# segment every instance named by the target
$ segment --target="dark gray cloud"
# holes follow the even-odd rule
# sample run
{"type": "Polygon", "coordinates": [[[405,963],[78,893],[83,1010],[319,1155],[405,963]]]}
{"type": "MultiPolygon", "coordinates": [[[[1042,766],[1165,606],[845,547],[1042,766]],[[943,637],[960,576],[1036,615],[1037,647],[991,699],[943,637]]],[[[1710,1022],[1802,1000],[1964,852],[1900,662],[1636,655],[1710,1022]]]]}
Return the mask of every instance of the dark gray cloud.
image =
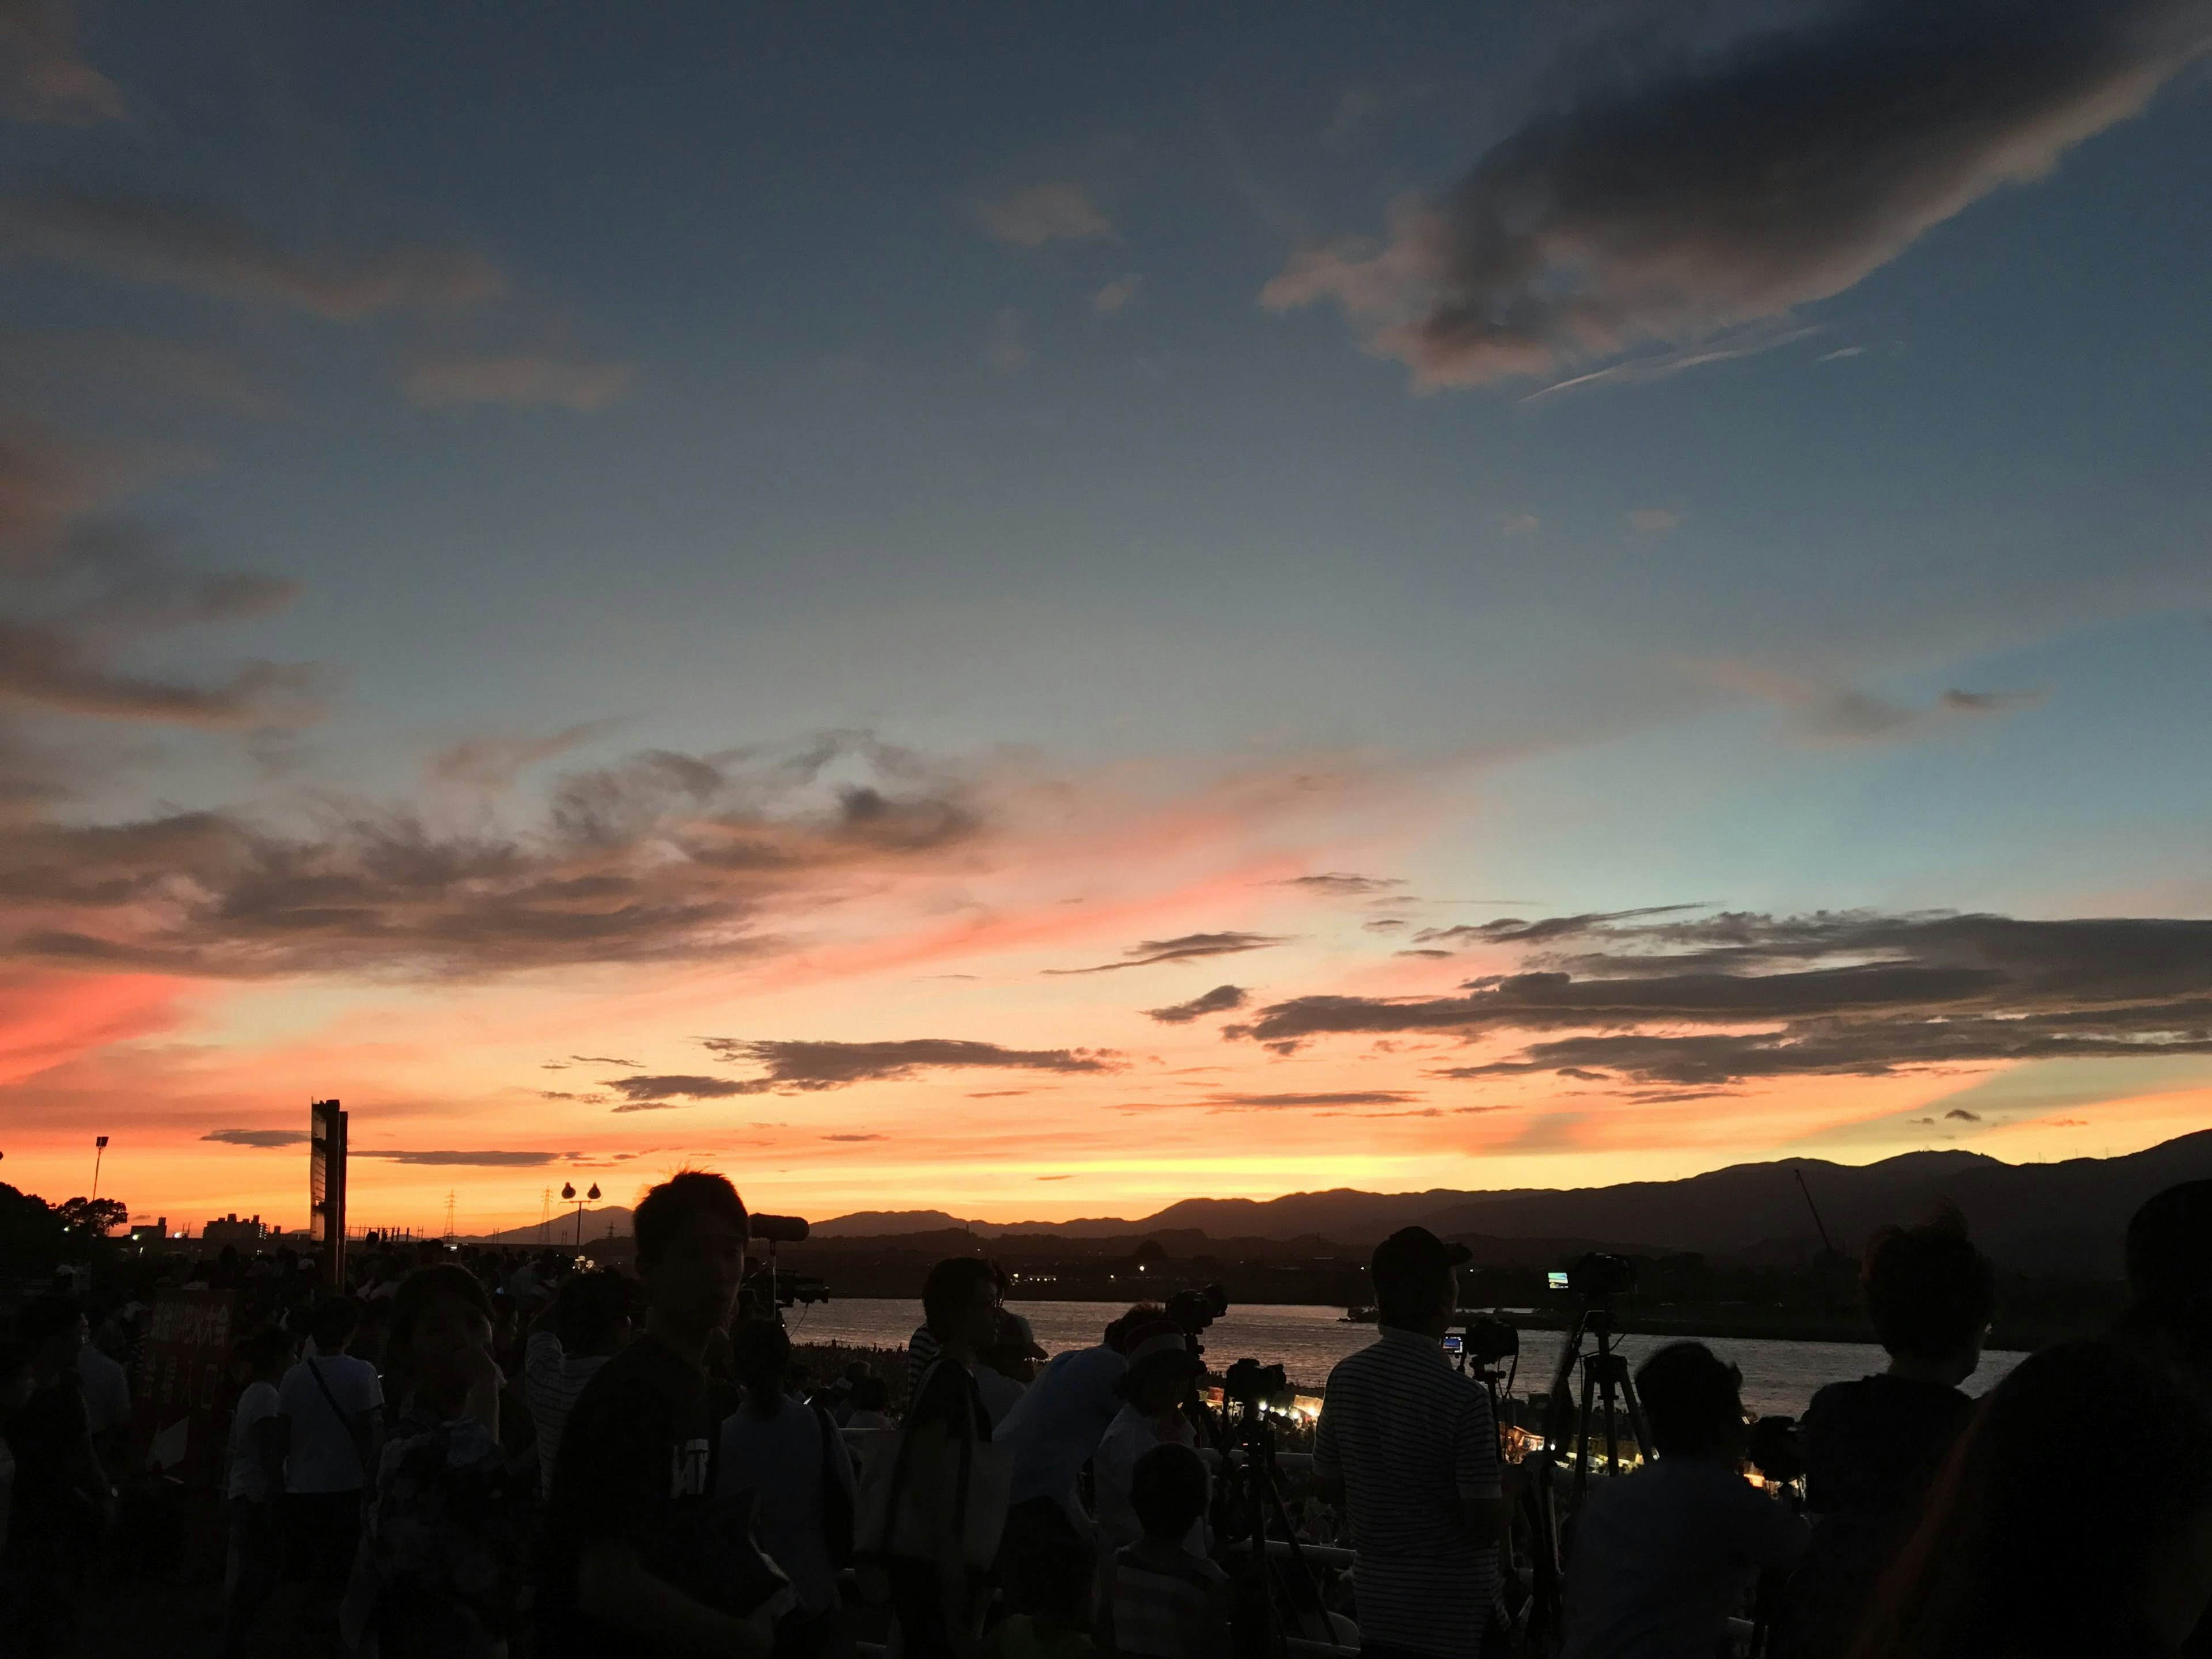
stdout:
{"type": "Polygon", "coordinates": [[[939,1038],[856,1042],[706,1038],[706,1046],[724,1060],[764,1065],[767,1074],[727,1088],[726,1093],[808,1092],[842,1088],[865,1082],[903,1079],[926,1070],[963,1068],[1027,1069],[1063,1073],[1097,1073],[1119,1069],[1120,1059],[1113,1051],[1099,1049],[1019,1050],[983,1042],[939,1038]]]}
{"type": "Polygon", "coordinates": [[[307,1131],[245,1128],[218,1128],[204,1133],[200,1139],[205,1141],[260,1149],[281,1148],[307,1144],[311,1137],[307,1131]]]}
{"type": "Polygon", "coordinates": [[[1425,944],[1480,945],[1533,945],[1589,931],[1595,925],[1693,910],[1701,908],[1689,903],[1548,918],[1533,921],[1518,917],[1500,918],[1484,924],[1426,929],[1414,935],[1417,940],[1425,944]]]}
{"type": "Polygon", "coordinates": [[[1215,988],[1188,1001],[1146,1011],[1147,1017],[1158,1022],[1173,1024],[1187,1024],[1207,1015],[1241,1008],[1246,1005],[1249,994],[1243,988],[1232,984],[1224,984],[1215,988]]]}
{"type": "Polygon", "coordinates": [[[374,971],[418,976],[478,976],[592,963],[701,959],[776,949],[765,915],[800,895],[830,896],[853,881],[929,866],[971,845],[983,831],[968,788],[907,753],[856,733],[837,733],[790,752],[757,750],[702,757],[652,750],[558,779],[540,825],[526,831],[434,829],[410,811],[328,805],[289,832],[223,812],[174,812],[124,824],[42,823],[0,827],[0,887],[13,925],[0,947],[15,957],[216,977],[374,971]],[[835,763],[841,779],[860,769],[876,781],[833,783],[823,775],[835,763]]]}
{"type": "Polygon", "coordinates": [[[763,1082],[748,1082],[702,1075],[666,1074],[635,1076],[607,1080],[606,1086],[630,1102],[665,1103],[678,1099],[723,1098],[764,1092],[769,1085],[763,1082]]]}
{"type": "Polygon", "coordinates": [[[342,322],[397,307],[456,307],[501,293],[506,284],[498,270],[479,252],[455,247],[396,241],[376,249],[305,252],[287,248],[229,210],[207,204],[56,188],[0,199],[0,247],[15,255],[88,270],[133,285],[174,289],[212,297],[278,304],[342,322]]]}
{"type": "Polygon", "coordinates": [[[2022,921],[1989,915],[1828,913],[1792,917],[1729,913],[1622,925],[1617,918],[1588,916],[1520,925],[1531,938],[1585,949],[1531,954],[1540,968],[1468,981],[1462,996],[1409,1000],[1315,994],[1273,1005],[1230,1033],[1285,1048],[1328,1034],[1430,1031],[1475,1039],[1507,1032],[1567,1030],[1492,1060],[1440,1071],[1443,1077],[1473,1079],[1549,1072],[1580,1079],[1707,1088],[1756,1078],[1814,1074],[1881,1075],[1920,1066],[2072,1058],[2172,1056],[2212,1053],[2212,921],[2154,918],[2022,921]]]}
{"type": "Polygon", "coordinates": [[[1386,894],[1405,884],[1402,879],[1380,878],[1347,872],[1328,872],[1289,878],[1275,884],[1327,896],[1353,897],[1386,894]]]}
{"type": "Polygon", "coordinates": [[[1093,974],[1201,959],[1268,948],[1286,942],[1282,937],[1237,932],[1188,934],[1169,939],[1143,941],[1126,952],[1126,960],[1078,969],[1043,970],[1048,974],[1067,975],[1093,974]]]}
{"type": "Polygon", "coordinates": [[[572,1062],[581,1064],[606,1065],[634,1068],[641,1063],[635,1060],[618,1057],[573,1054],[569,1057],[572,1062]]]}
{"type": "Polygon", "coordinates": [[[1370,1106],[1399,1104],[1420,1098],[1419,1095],[1398,1091],[1351,1091],[1237,1093],[1213,1097],[1188,1103],[1216,1109],[1291,1109],[1370,1106]]]}
{"type": "Polygon", "coordinates": [[[1541,110],[1496,144],[1447,192],[1394,204],[1387,246],[1343,245],[1304,250],[1262,290],[1262,304],[1280,310],[1334,298],[1375,352],[1407,362],[1418,387],[1480,384],[1603,359],[1650,343],[1682,343],[1763,324],[1849,289],[1942,222],[1996,188],[2041,178],[2073,144],[2131,116],[2212,38],[2212,7],[2199,0],[1860,0],[1832,5],[1797,27],[1760,27],[1714,54],[1652,63],[1541,110]]]}

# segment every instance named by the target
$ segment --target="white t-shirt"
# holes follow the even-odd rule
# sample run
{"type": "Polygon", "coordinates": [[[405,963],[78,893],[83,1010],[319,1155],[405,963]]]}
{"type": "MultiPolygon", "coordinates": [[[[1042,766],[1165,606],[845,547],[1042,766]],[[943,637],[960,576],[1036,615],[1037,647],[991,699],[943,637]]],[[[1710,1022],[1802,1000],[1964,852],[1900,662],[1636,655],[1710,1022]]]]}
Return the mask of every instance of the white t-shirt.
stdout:
{"type": "MultiPolygon", "coordinates": [[[[1130,1492],[1135,1463],[1147,1452],[1163,1443],[1179,1443],[1195,1449],[1198,1437],[1193,1425],[1179,1414],[1175,1420],[1175,1437],[1172,1443],[1162,1439],[1156,1419],[1126,1404],[1109,1425],[1092,1459],[1097,1527],[1101,1550],[1109,1553],[1134,1545],[1143,1535],[1143,1528],[1131,1505],[1130,1492]]],[[[1200,1555],[1206,1554],[1206,1526],[1202,1515],[1182,1540],[1185,1550],[1200,1555]]]]}
{"type": "Polygon", "coordinates": [[[280,1408],[277,1386],[258,1379],[249,1383],[238,1398],[228,1434],[227,1458],[227,1492],[232,1498],[265,1502],[274,1496],[254,1444],[253,1425],[277,1415],[280,1408]]]}
{"type": "Polygon", "coordinates": [[[755,1534],[761,1547],[789,1577],[799,1608],[809,1614],[825,1611],[836,1603],[836,1577],[823,1537],[823,1474],[824,1465],[849,1499],[855,1490],[852,1462],[834,1427],[825,1430],[817,1413],[805,1402],[785,1397],[773,1418],[763,1417],[747,1407],[732,1414],[721,1424],[717,1495],[752,1488],[756,1494],[755,1534]]]}
{"type": "Polygon", "coordinates": [[[82,1389],[90,1433],[95,1437],[112,1430],[128,1428],[131,1417],[131,1404],[128,1377],[123,1366],[88,1341],[80,1347],[76,1362],[82,1389]]]}
{"type": "Polygon", "coordinates": [[[278,1389],[279,1413],[291,1419],[285,1484],[288,1492],[314,1493],[356,1491],[366,1482],[349,1424],[362,1413],[377,1409],[383,1402],[380,1380],[373,1365],[347,1354],[305,1359],[288,1370],[278,1389]],[[315,1378],[319,1374],[331,1398],[326,1400],[315,1378]]]}

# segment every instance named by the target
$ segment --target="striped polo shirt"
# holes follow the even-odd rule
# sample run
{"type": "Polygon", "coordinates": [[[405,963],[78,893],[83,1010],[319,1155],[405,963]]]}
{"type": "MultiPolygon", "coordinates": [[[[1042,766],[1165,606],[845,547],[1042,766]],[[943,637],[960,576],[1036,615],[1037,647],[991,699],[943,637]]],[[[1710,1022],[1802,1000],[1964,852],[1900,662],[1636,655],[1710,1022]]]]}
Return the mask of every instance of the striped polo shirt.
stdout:
{"type": "Polygon", "coordinates": [[[1498,1548],[1476,1543],[1465,1522],[1463,1499],[1498,1496],[1501,1479],[1498,1437],[1487,1395],[1479,1382],[1456,1372],[1436,1339],[1409,1330],[1383,1326],[1378,1341],[1340,1362],[1328,1378],[1314,1449],[1316,1474],[1341,1478],[1355,1553],[1357,1619],[1363,1641],[1443,1656],[1475,1655],[1497,1586],[1498,1548]]]}

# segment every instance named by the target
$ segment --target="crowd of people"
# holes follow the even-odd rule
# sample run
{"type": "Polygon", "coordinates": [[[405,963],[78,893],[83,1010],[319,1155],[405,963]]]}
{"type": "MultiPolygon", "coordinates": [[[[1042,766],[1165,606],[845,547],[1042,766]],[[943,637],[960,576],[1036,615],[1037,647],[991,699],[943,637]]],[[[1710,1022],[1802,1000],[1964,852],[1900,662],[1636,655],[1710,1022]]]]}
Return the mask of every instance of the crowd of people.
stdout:
{"type": "MultiPolygon", "coordinates": [[[[227,1255],[196,1270],[244,1308],[220,1480],[225,1561],[217,1653],[371,1653],[383,1659],[605,1659],[608,1654],[844,1659],[876,1643],[908,1659],[1215,1659],[1266,1632],[1387,1659],[1478,1659],[1544,1649],[1578,1659],[1920,1659],[2212,1652],[2212,1181],[2177,1187],[2142,1207],[2126,1239],[2133,1307],[2114,1332],[2030,1355],[1978,1401],[1967,1395],[1996,1308],[1996,1274],[1955,1216],[1879,1235],[1863,1261],[1864,1304],[1889,1362],[1881,1373],[1821,1389],[1795,1425],[1747,1425],[1736,1369],[1696,1341],[1660,1349],[1633,1379],[1654,1455],[1553,1523],[1552,1463],[1504,1458],[1490,1391],[1445,1354],[1466,1249],[1408,1227],[1374,1251],[1377,1338],[1333,1370],[1286,1523],[1319,1549],[1309,1610],[1253,1550],[1218,1494],[1251,1465],[1199,1401],[1207,1372],[1192,1321],[1149,1303],[1118,1313],[1094,1343],[1048,1358],[988,1260],[954,1257],[930,1272],[901,1386],[862,1363],[831,1377],[805,1373],[772,1304],[743,1297],[749,1217],[728,1180],[692,1170],[653,1187],[635,1212],[635,1273],[581,1269],[573,1257],[420,1245],[360,1252],[343,1293],[295,1260],[227,1255]],[[1539,1528],[1564,1545],[1564,1598],[1548,1626],[1532,1584],[1539,1528]]],[[[66,1654],[127,1454],[129,1364],[140,1307],[56,1291],[31,1300],[0,1338],[0,1653],[66,1654]]]]}

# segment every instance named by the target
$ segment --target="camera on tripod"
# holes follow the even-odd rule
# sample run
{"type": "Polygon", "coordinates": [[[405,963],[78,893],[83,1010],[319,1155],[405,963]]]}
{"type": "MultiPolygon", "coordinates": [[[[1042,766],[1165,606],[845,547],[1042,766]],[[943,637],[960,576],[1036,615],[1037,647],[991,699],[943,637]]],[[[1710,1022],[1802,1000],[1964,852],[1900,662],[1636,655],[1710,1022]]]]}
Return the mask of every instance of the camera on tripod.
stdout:
{"type": "Polygon", "coordinates": [[[1505,1320],[1493,1316],[1472,1317],[1461,1329],[1446,1332],[1443,1340],[1443,1352],[1455,1358],[1464,1358],[1478,1367],[1487,1367],[1519,1354],[1519,1330],[1505,1320]]]}
{"type": "Polygon", "coordinates": [[[1198,1287],[1187,1287],[1171,1295],[1164,1307],[1165,1316],[1181,1328],[1187,1336],[1196,1336],[1215,1320],[1226,1316],[1231,1304],[1223,1285],[1214,1284],[1198,1287]]]}
{"type": "Polygon", "coordinates": [[[1603,1301],[1616,1296],[1633,1293],[1636,1286],[1636,1268],[1629,1257],[1593,1251],[1581,1257],[1565,1270],[1550,1270],[1547,1276],[1549,1288],[1554,1291],[1566,1291],[1585,1300],[1603,1301]]]}
{"type": "Polygon", "coordinates": [[[1261,1407],[1290,1394],[1290,1385],[1285,1368],[1279,1364],[1263,1367],[1255,1358],[1247,1358],[1233,1362],[1223,1379],[1224,1400],[1251,1409],[1261,1407]]]}

